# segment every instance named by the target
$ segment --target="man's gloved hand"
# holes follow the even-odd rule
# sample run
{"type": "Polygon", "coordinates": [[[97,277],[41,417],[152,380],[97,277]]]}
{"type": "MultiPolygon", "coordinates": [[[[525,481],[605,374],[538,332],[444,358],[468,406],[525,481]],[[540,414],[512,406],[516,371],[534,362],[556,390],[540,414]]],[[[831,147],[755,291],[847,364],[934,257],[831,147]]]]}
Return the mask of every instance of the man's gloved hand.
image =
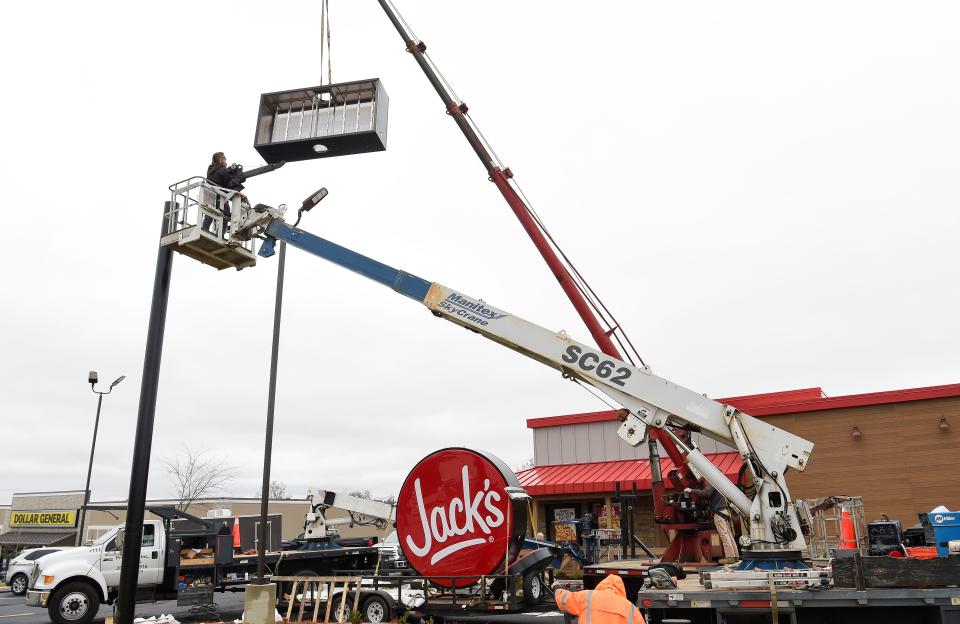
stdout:
{"type": "Polygon", "coordinates": [[[560,580],[555,580],[551,585],[550,587],[553,592],[556,592],[557,589],[561,589],[562,585],[560,580]]]}
{"type": "Polygon", "coordinates": [[[687,487],[685,488],[684,488],[683,492],[688,494],[692,492],[692,488],[688,487],[687,487]]]}

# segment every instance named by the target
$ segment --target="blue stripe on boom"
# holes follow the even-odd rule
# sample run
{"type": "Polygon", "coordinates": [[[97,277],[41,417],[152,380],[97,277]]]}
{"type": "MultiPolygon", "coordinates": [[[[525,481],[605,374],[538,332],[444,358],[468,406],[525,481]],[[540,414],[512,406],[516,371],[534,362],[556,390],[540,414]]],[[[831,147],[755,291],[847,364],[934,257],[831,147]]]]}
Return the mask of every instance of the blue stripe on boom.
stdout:
{"type": "Polygon", "coordinates": [[[399,293],[423,303],[431,286],[431,282],[384,264],[302,230],[290,226],[275,218],[269,224],[265,233],[300,249],[348,269],[391,288],[399,293]]]}

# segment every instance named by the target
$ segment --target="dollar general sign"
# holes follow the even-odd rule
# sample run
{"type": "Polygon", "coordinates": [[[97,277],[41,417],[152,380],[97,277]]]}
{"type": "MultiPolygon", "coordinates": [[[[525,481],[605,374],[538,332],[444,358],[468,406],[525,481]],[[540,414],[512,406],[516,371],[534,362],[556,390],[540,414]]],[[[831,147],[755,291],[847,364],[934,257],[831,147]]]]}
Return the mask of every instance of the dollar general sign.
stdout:
{"type": "Polygon", "coordinates": [[[40,527],[44,528],[73,527],[76,525],[76,511],[38,511],[20,512],[14,511],[11,515],[10,527],[40,527]]]}

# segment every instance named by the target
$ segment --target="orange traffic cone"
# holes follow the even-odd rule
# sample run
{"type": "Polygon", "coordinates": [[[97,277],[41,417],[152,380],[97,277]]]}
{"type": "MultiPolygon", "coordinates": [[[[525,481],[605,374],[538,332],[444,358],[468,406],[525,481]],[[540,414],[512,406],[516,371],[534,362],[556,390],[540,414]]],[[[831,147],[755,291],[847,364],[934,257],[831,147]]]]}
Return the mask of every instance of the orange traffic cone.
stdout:
{"type": "Polygon", "coordinates": [[[841,509],[841,528],[840,540],[838,546],[841,549],[846,549],[850,550],[858,548],[855,529],[851,511],[848,509],[841,509]]]}
{"type": "Polygon", "coordinates": [[[238,551],[241,547],[241,544],[239,522],[239,517],[235,515],[235,520],[233,524],[232,530],[233,540],[233,548],[238,551]]]}

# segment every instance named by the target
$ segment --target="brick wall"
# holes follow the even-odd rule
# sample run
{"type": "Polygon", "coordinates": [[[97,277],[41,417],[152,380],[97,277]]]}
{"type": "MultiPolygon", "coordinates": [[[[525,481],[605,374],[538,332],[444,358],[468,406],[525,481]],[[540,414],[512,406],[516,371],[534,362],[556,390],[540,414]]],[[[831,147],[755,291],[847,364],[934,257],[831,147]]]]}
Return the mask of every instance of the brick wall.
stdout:
{"type": "Polygon", "coordinates": [[[832,495],[863,496],[867,521],[879,518],[881,512],[909,527],[917,523],[917,513],[928,511],[941,504],[955,510],[960,508],[960,398],[944,398],[901,403],[769,416],[761,419],[814,442],[815,447],[808,466],[803,473],[792,471],[786,475],[793,498],[814,498],[832,495]],[[942,415],[951,426],[945,432],[938,427],[942,415]],[[855,424],[862,436],[857,440],[851,435],[855,424]]]}

